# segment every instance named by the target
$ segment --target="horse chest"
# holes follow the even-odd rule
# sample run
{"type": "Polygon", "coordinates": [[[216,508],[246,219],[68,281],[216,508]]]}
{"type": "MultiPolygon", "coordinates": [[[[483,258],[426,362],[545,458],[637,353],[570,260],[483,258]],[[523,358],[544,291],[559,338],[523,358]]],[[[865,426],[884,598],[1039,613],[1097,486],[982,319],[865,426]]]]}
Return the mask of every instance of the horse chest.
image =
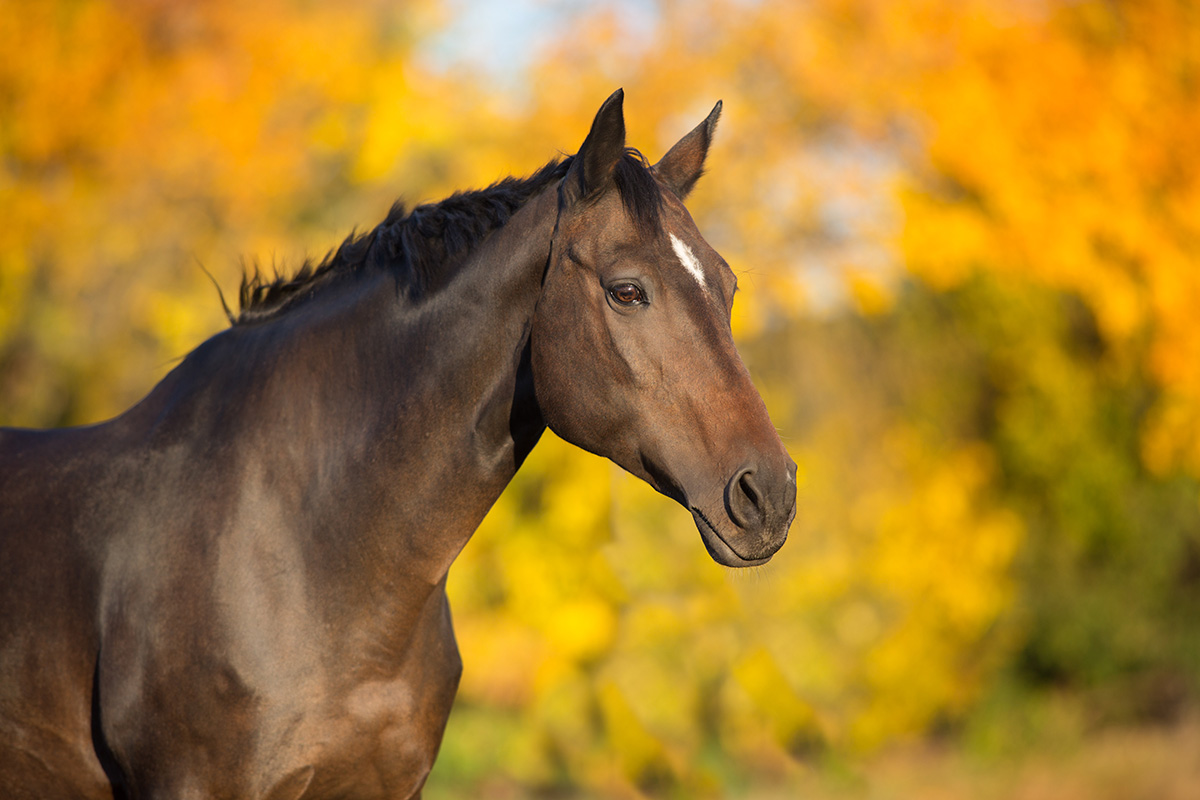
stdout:
{"type": "Polygon", "coordinates": [[[299,642],[299,634],[258,641],[258,652],[249,652],[235,639],[219,639],[223,644],[213,650],[190,650],[184,641],[167,640],[177,654],[168,659],[160,647],[140,650],[126,643],[144,640],[112,628],[101,672],[101,705],[112,748],[139,788],[152,795],[290,798],[407,798],[417,795],[432,767],[456,689],[461,668],[443,590],[431,594],[398,648],[389,640],[387,648],[355,626],[319,637],[323,646],[281,648],[274,645],[299,642]]]}
{"type": "Polygon", "coordinates": [[[347,698],[337,717],[328,717],[323,725],[327,738],[315,766],[313,786],[305,797],[348,796],[367,798],[409,798],[419,793],[433,765],[445,720],[440,708],[431,707],[431,700],[436,700],[438,687],[415,685],[408,679],[369,682],[356,687],[347,698]]]}
{"type": "Polygon", "coordinates": [[[451,632],[439,625],[419,630],[411,649],[393,677],[361,680],[332,693],[323,708],[305,716],[299,741],[320,742],[309,753],[314,768],[312,782],[304,797],[409,798],[418,794],[433,765],[456,689],[461,666],[451,632]]]}

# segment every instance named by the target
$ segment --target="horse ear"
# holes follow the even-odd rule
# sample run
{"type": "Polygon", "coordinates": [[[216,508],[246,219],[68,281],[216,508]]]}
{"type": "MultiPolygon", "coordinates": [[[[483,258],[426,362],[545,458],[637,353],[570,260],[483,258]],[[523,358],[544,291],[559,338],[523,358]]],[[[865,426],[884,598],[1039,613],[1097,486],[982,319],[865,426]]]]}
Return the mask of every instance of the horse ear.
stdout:
{"type": "Polygon", "coordinates": [[[594,119],[590,131],[579,150],[564,182],[564,186],[575,200],[593,193],[606,186],[612,178],[613,170],[625,151],[625,127],[623,113],[623,89],[617,89],[601,106],[594,119]]]}
{"type": "Polygon", "coordinates": [[[675,144],[653,168],[662,181],[682,199],[687,196],[703,173],[704,164],[722,108],[722,102],[718,101],[706,119],[699,125],[675,144]]]}

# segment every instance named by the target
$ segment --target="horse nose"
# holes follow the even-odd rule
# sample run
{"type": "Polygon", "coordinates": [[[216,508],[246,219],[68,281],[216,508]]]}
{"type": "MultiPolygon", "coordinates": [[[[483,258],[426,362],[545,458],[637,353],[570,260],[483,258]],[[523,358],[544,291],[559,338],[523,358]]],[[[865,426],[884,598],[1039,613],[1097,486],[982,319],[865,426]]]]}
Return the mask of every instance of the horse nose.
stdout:
{"type": "Polygon", "coordinates": [[[725,506],[730,519],[740,528],[747,532],[758,532],[766,539],[785,533],[795,512],[796,490],[796,464],[789,457],[781,470],[764,468],[754,464],[744,466],[735,473],[725,488],[725,506]]]}

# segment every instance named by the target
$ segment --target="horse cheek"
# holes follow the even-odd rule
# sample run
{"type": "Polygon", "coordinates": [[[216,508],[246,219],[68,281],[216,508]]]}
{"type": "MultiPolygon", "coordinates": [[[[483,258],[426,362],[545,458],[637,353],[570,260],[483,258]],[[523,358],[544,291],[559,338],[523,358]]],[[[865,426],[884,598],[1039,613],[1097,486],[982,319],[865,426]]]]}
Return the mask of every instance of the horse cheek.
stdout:
{"type": "Polygon", "coordinates": [[[596,452],[600,444],[602,430],[608,427],[601,417],[607,400],[604,389],[603,371],[594,339],[594,323],[560,285],[558,292],[548,291],[539,306],[532,334],[531,363],[537,400],[546,424],[556,435],[577,446],[596,452]]]}

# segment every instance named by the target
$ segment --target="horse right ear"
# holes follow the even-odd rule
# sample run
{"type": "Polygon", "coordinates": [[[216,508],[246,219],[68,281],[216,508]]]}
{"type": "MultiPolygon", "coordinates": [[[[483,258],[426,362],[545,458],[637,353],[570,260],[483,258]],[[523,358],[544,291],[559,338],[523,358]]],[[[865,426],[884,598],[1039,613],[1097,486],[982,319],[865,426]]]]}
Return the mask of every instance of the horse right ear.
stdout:
{"type": "Polygon", "coordinates": [[[623,89],[618,89],[603,103],[595,117],[590,130],[565,177],[563,185],[567,198],[572,201],[594,194],[607,186],[611,180],[616,165],[625,152],[625,125],[623,115],[623,89]]]}
{"type": "Polygon", "coordinates": [[[680,199],[685,199],[703,173],[705,161],[722,108],[722,102],[718,101],[706,119],[678,142],[671,149],[653,168],[667,186],[671,188],[680,199]]]}

